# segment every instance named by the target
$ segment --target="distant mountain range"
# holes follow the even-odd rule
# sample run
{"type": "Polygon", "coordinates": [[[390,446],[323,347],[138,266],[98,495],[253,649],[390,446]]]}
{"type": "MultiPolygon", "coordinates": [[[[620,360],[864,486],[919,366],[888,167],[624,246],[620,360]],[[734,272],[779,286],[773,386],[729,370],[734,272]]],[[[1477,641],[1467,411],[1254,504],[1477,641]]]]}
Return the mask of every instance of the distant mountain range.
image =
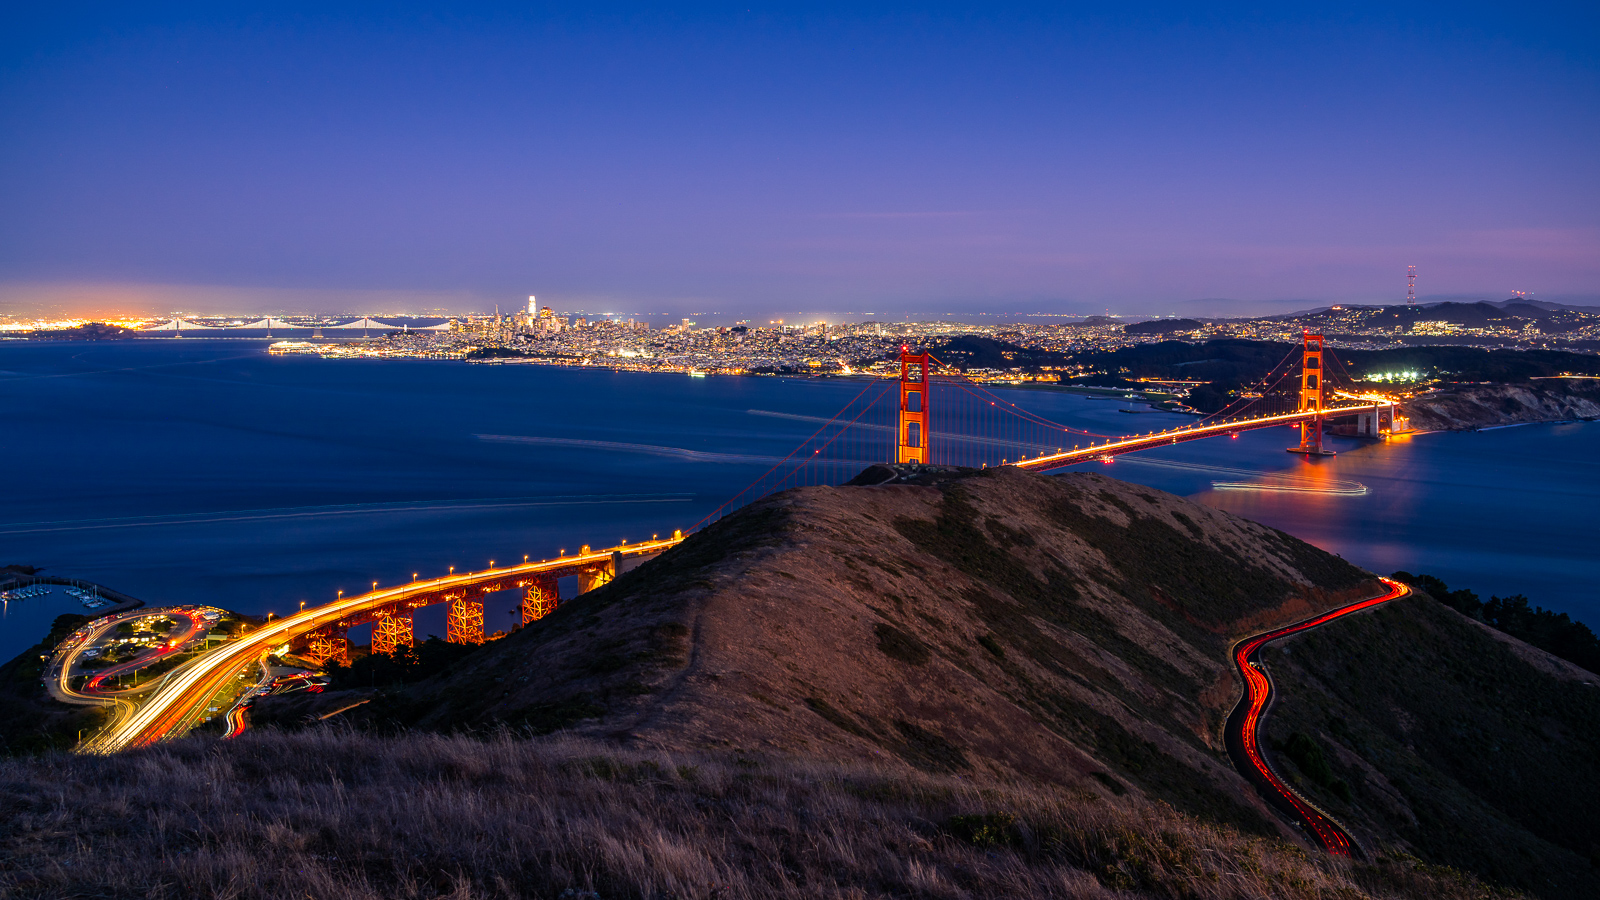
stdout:
{"type": "Polygon", "coordinates": [[[1575,306],[1514,298],[1502,301],[1466,303],[1449,301],[1429,304],[1407,305],[1326,307],[1298,313],[1269,317],[1275,320],[1328,318],[1353,310],[1376,310],[1380,313],[1371,324],[1409,325],[1420,322],[1446,322],[1467,327],[1519,326],[1528,321],[1539,323],[1541,330],[1547,332],[1567,330],[1574,327],[1583,316],[1600,314],[1600,307],[1575,306]]]}
{"type": "Polygon", "coordinates": [[[1127,325],[1123,331],[1128,334],[1163,334],[1196,330],[1204,327],[1204,323],[1198,320],[1185,318],[1161,319],[1127,325]]]}

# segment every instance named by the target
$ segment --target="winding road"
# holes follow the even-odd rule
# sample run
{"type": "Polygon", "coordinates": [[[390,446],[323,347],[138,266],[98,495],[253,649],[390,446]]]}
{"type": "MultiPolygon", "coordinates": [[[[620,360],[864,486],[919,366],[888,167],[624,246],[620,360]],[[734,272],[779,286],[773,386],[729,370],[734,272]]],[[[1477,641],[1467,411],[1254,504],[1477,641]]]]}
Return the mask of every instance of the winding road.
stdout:
{"type": "Polygon", "coordinates": [[[1229,755],[1237,769],[1273,805],[1292,815],[1332,854],[1350,856],[1354,845],[1352,837],[1336,820],[1297,792],[1275,773],[1262,752],[1259,741],[1262,721],[1273,697],[1273,686],[1269,677],[1259,666],[1259,651],[1268,643],[1379,605],[1409,594],[1409,587],[1387,578],[1379,578],[1390,589],[1380,596],[1350,604],[1293,624],[1246,638],[1235,645],[1231,654],[1245,684],[1244,694],[1230,715],[1225,728],[1225,741],[1229,755]]]}
{"type": "MultiPolygon", "coordinates": [[[[184,651],[193,640],[210,625],[199,612],[180,608],[162,610],[159,614],[174,619],[185,619],[189,622],[187,631],[175,636],[170,633],[153,647],[134,658],[108,668],[92,673],[79,694],[104,696],[128,692],[120,689],[107,689],[104,685],[125,674],[147,668],[164,657],[184,651]]],[[[146,613],[120,619],[117,622],[149,617],[154,614],[146,613]]],[[[100,634],[109,629],[100,629],[100,634]]]]}

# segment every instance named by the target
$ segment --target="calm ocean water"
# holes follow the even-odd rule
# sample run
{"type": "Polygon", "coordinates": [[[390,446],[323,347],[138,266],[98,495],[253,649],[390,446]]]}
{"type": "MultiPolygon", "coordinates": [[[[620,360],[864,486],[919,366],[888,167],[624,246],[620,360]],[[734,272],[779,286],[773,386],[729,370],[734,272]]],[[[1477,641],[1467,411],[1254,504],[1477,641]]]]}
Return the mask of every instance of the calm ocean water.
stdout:
{"type": "MultiPolygon", "coordinates": [[[[861,385],[810,379],[688,377],[435,361],[344,361],[266,356],[263,342],[183,339],[104,343],[0,342],[0,563],[25,563],[103,583],[155,604],[209,603],[250,613],[278,612],[425,573],[549,555],[688,527],[798,444],[816,425],[750,411],[830,417],[861,385]],[[520,442],[482,440],[482,434],[537,438],[520,442]]],[[[1518,593],[1600,627],[1594,512],[1600,505],[1600,424],[1527,426],[1466,434],[1432,434],[1378,445],[1334,438],[1339,457],[1308,462],[1284,452],[1296,433],[1279,429],[1190,444],[1094,467],[1108,474],[1167,490],[1275,526],[1382,573],[1409,568],[1488,594],[1518,593]],[[1216,482],[1251,485],[1245,490],[1214,488],[1216,482]]],[[[1117,403],[1054,392],[1017,390],[1011,399],[1057,421],[1105,433],[1153,430],[1190,421],[1178,415],[1121,415],[1117,403]]],[[[8,658],[38,640],[53,616],[82,607],[58,591],[0,609],[0,658],[8,658]]],[[[489,612],[489,628],[509,627],[514,600],[508,591],[489,612]]],[[[419,612],[418,633],[444,633],[441,609],[419,612]]]]}

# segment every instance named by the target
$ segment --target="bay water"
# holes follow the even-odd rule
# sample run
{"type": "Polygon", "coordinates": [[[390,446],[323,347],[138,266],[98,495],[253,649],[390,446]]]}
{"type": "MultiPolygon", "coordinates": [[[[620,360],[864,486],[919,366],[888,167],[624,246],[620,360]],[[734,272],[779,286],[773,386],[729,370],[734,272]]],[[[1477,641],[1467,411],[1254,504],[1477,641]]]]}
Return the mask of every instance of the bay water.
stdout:
{"type": "MultiPolygon", "coordinates": [[[[0,564],[19,563],[98,582],[155,604],[206,603],[252,614],[279,613],[414,577],[549,556],[689,528],[789,452],[862,388],[859,382],[831,379],[687,376],[423,360],[338,360],[266,354],[266,341],[179,338],[87,343],[0,340],[0,564]]],[[[1600,422],[1419,435],[1380,443],[1332,438],[1337,457],[1309,460],[1283,452],[1298,436],[1286,427],[1191,443],[1092,465],[1094,470],[1178,494],[1282,529],[1372,570],[1425,572],[1488,595],[1518,593],[1600,628],[1595,512],[1600,506],[1600,422]]],[[[1005,390],[1008,400],[1063,424],[1108,434],[1162,430],[1192,419],[1077,393],[1005,390]]],[[[0,608],[0,660],[37,642],[54,616],[83,609],[58,587],[53,593],[0,608]]],[[[516,597],[504,591],[485,613],[491,632],[514,624],[516,597]]],[[[442,606],[418,612],[418,635],[444,634],[442,606]]]]}

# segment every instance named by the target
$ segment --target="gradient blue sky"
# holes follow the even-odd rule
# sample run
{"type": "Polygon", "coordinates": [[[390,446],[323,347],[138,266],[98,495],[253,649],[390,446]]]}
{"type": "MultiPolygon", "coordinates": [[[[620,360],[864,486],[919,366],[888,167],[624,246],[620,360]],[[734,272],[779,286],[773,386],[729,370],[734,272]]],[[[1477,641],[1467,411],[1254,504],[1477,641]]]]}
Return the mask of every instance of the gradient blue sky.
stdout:
{"type": "Polygon", "coordinates": [[[1403,297],[1405,266],[1417,264],[1422,295],[1600,300],[1600,21],[1595,4],[1403,5],[959,7],[853,6],[442,8],[206,4],[8,7],[0,16],[0,306],[142,303],[154,308],[324,309],[510,306],[531,292],[568,309],[734,314],[1016,312],[1241,313],[1403,297]]]}

